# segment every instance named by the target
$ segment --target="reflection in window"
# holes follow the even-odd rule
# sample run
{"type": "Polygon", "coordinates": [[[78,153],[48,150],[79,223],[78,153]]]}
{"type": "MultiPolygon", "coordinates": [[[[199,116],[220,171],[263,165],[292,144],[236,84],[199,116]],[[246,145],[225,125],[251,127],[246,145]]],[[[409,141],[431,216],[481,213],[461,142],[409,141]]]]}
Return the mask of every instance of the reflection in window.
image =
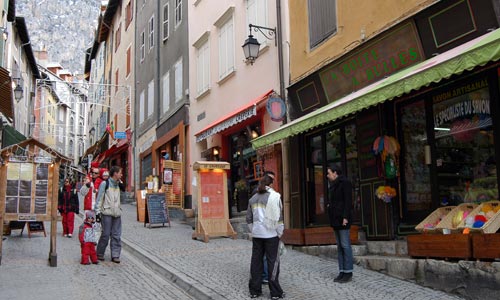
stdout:
{"type": "Polygon", "coordinates": [[[479,202],[498,199],[496,163],[494,153],[494,139],[488,87],[485,79],[466,86],[468,91],[476,87],[477,89],[464,94],[462,86],[452,91],[438,95],[433,98],[434,130],[436,142],[436,163],[438,179],[440,202],[454,205],[464,202],[479,202]]]}

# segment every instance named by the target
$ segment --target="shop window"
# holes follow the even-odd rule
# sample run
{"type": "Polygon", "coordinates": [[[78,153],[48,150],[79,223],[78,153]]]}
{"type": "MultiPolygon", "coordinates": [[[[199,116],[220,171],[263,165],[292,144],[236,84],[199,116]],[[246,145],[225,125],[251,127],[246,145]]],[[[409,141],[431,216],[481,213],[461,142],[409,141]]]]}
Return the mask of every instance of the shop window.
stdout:
{"type": "Polygon", "coordinates": [[[439,199],[442,204],[454,205],[465,202],[479,202],[498,199],[498,194],[496,164],[494,152],[494,136],[490,104],[490,99],[487,80],[483,79],[434,96],[433,101],[433,114],[436,158],[435,162],[437,173],[439,192],[439,199]]]}
{"type": "Polygon", "coordinates": [[[425,104],[424,99],[402,107],[400,112],[401,134],[403,149],[404,174],[403,189],[406,211],[410,213],[421,211],[427,211],[431,209],[431,196],[430,173],[429,168],[425,163],[425,149],[428,148],[428,141],[426,127],[426,119],[425,104]]]}

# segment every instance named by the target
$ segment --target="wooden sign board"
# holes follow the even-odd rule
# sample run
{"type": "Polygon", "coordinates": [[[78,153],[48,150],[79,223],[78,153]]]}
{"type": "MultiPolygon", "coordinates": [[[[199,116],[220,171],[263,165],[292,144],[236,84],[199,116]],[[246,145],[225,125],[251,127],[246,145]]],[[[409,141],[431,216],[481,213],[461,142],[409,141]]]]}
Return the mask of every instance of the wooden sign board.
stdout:
{"type": "Polygon", "coordinates": [[[164,227],[167,222],[169,227],[171,226],[170,221],[166,199],[166,193],[147,193],[146,196],[146,205],[144,225],[149,224],[149,228],[151,228],[151,225],[160,224],[164,227]]]}
{"type": "Polygon", "coordinates": [[[231,168],[228,162],[216,162],[204,161],[194,163],[193,168],[196,172],[196,180],[198,187],[198,211],[195,231],[192,235],[192,239],[202,238],[204,242],[208,242],[210,237],[225,236],[236,238],[236,234],[229,220],[227,181],[227,174],[224,170],[231,168]]]}
{"type": "Polygon", "coordinates": [[[46,237],[46,233],[43,221],[36,221],[32,222],[27,222],[28,226],[28,235],[29,239],[31,237],[31,233],[42,232],[43,232],[44,236],[45,237],[46,237]]]}
{"type": "Polygon", "coordinates": [[[145,220],[145,211],[146,203],[145,205],[146,197],[146,190],[137,190],[136,193],[137,221],[140,222],[144,222],[145,220]]]}

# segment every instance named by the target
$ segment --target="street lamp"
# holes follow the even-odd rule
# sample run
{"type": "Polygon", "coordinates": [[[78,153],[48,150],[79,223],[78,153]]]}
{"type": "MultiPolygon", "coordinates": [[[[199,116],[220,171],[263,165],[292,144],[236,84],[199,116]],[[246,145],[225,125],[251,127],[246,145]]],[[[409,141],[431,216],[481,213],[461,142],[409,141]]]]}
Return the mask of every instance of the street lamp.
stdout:
{"type": "Polygon", "coordinates": [[[268,40],[275,39],[276,33],[276,28],[271,28],[250,24],[249,25],[249,29],[250,33],[247,39],[242,47],[244,52],[245,57],[248,62],[253,65],[254,62],[258,56],[260,48],[260,43],[253,37],[252,32],[252,27],[255,32],[260,31],[268,40]],[[267,35],[264,31],[263,30],[267,31],[267,35]]]}
{"type": "Polygon", "coordinates": [[[23,89],[19,83],[14,90],[14,95],[15,99],[19,102],[23,97],[23,89]]]}

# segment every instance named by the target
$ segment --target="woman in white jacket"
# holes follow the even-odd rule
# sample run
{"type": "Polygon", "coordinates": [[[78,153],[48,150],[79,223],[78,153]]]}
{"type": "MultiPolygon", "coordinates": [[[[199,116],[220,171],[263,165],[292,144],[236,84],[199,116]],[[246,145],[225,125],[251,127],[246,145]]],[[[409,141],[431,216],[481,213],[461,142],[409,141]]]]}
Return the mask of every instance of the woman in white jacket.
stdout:
{"type": "Polygon", "coordinates": [[[249,201],[249,205],[247,211],[246,220],[252,235],[252,241],[253,245],[250,271],[251,273],[249,284],[249,289],[251,298],[258,298],[262,293],[262,284],[263,258],[266,254],[269,274],[269,287],[271,295],[271,299],[279,299],[284,297],[284,293],[279,283],[279,243],[284,229],[281,198],[280,194],[272,189],[273,180],[270,176],[266,175],[259,181],[258,191],[249,201]]]}

